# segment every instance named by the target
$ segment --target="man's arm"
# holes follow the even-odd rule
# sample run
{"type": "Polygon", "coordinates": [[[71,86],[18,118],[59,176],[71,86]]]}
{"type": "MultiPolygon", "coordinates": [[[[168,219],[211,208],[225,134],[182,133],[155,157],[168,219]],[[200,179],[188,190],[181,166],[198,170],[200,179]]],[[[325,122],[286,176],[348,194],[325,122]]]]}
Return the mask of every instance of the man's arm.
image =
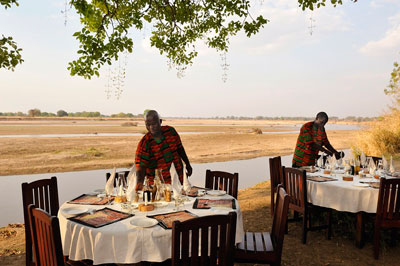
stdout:
{"type": "Polygon", "coordinates": [[[335,155],[336,159],[339,159],[344,157],[344,153],[343,152],[339,152],[328,142],[325,146],[331,153],[335,155]]]}
{"type": "MultiPolygon", "coordinates": [[[[323,146],[316,143],[313,143],[311,144],[313,148],[319,151],[321,151],[325,153],[330,156],[331,156],[335,153],[329,150],[330,149],[325,149],[323,146]]],[[[332,145],[331,147],[333,148],[332,145]]]]}
{"type": "Polygon", "coordinates": [[[184,162],[186,166],[187,176],[191,176],[192,172],[192,168],[190,164],[189,160],[186,154],[185,150],[183,146],[181,146],[181,147],[177,149],[177,151],[179,155],[182,159],[184,162]]]}
{"type": "Polygon", "coordinates": [[[142,167],[137,167],[136,169],[137,183],[136,187],[136,191],[141,190],[143,189],[144,177],[145,179],[146,172],[146,168],[142,167]]]}

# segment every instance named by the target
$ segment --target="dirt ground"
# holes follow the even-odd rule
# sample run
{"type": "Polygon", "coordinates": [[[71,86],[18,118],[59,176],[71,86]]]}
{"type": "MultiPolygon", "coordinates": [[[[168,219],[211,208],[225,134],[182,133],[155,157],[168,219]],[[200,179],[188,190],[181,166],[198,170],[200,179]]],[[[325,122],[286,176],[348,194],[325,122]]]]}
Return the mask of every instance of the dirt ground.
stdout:
{"type": "MultiPolygon", "coordinates": [[[[399,265],[400,257],[400,245],[392,247],[387,243],[382,243],[380,259],[377,261],[373,259],[372,243],[370,239],[362,249],[356,247],[352,236],[338,232],[339,226],[337,222],[333,224],[334,234],[331,240],[326,240],[324,231],[309,232],[306,246],[301,243],[301,222],[289,223],[289,233],[285,235],[283,252],[282,257],[282,265],[300,266],[305,265],[315,266],[328,265],[346,265],[350,266],[355,265],[399,265]]],[[[251,188],[240,190],[238,199],[243,214],[245,231],[271,231],[272,221],[270,213],[270,189],[269,182],[264,182],[251,188]]],[[[24,265],[25,261],[24,252],[24,229],[23,225],[11,225],[11,226],[0,228],[0,265],[9,265],[11,266],[24,265]]],[[[239,265],[253,265],[251,264],[236,264],[239,265]]],[[[371,226],[372,220],[367,225],[371,226]]]]}
{"type": "MultiPolygon", "coordinates": [[[[59,172],[110,168],[114,167],[130,167],[133,161],[136,148],[141,136],[94,136],[92,137],[42,137],[38,138],[28,137],[14,137],[0,138],[0,176],[10,175],[59,172]]],[[[199,132],[199,134],[181,134],[181,138],[187,154],[192,163],[200,163],[249,159],[261,156],[292,154],[298,133],[257,134],[252,133],[256,127],[265,132],[288,131],[294,131],[296,123],[300,126],[301,122],[286,122],[286,126],[270,127],[277,121],[232,121],[220,120],[170,120],[167,124],[182,125],[175,127],[178,132],[199,132]],[[249,123],[260,124],[255,126],[249,123]],[[219,132],[217,133],[204,133],[206,132],[219,132]]],[[[120,125],[123,121],[118,120],[104,121],[78,120],[34,121],[7,121],[0,121],[0,135],[72,134],[113,133],[138,133],[147,131],[143,126],[124,127],[120,126],[105,126],[105,123],[120,125]],[[69,126],[67,123],[76,122],[69,126]],[[63,125],[59,125],[62,121],[63,125]]],[[[354,130],[332,130],[327,132],[331,142],[335,148],[342,149],[351,147],[356,135],[354,130]]]]}

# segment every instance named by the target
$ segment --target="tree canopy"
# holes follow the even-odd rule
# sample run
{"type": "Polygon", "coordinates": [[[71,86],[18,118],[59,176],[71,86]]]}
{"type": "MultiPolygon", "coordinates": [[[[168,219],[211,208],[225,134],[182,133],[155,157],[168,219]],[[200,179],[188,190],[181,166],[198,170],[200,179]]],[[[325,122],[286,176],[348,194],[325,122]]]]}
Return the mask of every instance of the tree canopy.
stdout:
{"type": "MultiPolygon", "coordinates": [[[[69,4],[74,8],[80,18],[82,29],[72,35],[79,41],[78,58],[69,63],[68,68],[72,76],[77,75],[89,79],[94,76],[99,76],[99,70],[105,64],[112,64],[112,60],[118,60],[120,54],[125,51],[132,53],[135,44],[129,34],[133,30],[143,30],[144,26],[151,28],[150,44],[159,50],[160,54],[166,56],[172,66],[190,66],[197,55],[196,46],[197,41],[204,41],[208,47],[223,52],[228,51],[230,38],[242,31],[249,37],[257,33],[267,24],[268,20],[262,16],[254,17],[250,14],[251,0],[109,0],[69,0],[69,4]]],[[[19,49],[11,37],[3,37],[0,41],[0,68],[4,68],[14,70],[15,66],[23,62],[19,49]]],[[[342,0],[292,0],[297,2],[303,10],[313,10],[322,6],[329,2],[333,5],[342,4],[342,0]]],[[[18,5],[17,0],[0,0],[0,4],[7,8],[14,4],[18,5]]],[[[349,0],[355,2],[358,0],[349,0]]]]}
{"type": "Polygon", "coordinates": [[[385,90],[385,94],[386,94],[393,97],[397,106],[394,107],[397,108],[398,108],[400,104],[400,67],[399,63],[395,62],[394,65],[394,67],[391,73],[391,77],[390,82],[388,86],[385,90]]]}

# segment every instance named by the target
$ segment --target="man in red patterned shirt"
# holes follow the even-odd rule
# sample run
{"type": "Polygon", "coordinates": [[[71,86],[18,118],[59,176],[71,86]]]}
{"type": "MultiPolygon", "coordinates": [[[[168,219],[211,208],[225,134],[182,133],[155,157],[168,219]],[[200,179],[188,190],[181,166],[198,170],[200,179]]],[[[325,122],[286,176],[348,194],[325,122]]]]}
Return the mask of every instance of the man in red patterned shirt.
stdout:
{"type": "Polygon", "coordinates": [[[325,153],[330,156],[335,155],[336,159],[344,157],[344,153],[336,151],[328,140],[325,130],[324,126],[328,121],[328,115],[324,112],[319,112],[316,117],[314,121],[304,124],[300,130],[300,133],[298,137],[293,157],[292,164],[293,167],[309,166],[314,165],[318,156],[318,152],[321,151],[325,153]]]}
{"type": "Polygon", "coordinates": [[[166,183],[171,183],[171,177],[169,169],[173,163],[178,173],[180,181],[183,182],[183,166],[182,159],[185,164],[187,176],[192,175],[192,168],[178,134],[173,127],[167,126],[161,126],[162,121],[159,117],[158,113],[154,110],[150,110],[145,115],[145,124],[148,132],[140,141],[137,148],[135,159],[136,170],[138,181],[137,189],[141,189],[146,175],[149,179],[150,184],[153,184],[156,169],[161,169],[163,177],[166,183]]]}

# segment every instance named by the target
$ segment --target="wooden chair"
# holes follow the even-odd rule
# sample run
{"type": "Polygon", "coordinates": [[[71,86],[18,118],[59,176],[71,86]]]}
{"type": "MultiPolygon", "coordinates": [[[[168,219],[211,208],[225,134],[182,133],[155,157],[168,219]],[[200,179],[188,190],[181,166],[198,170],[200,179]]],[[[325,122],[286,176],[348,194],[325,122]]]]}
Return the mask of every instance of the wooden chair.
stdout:
{"type": "Polygon", "coordinates": [[[52,215],[56,216],[58,212],[59,208],[59,204],[57,182],[57,177],[52,177],[49,179],[45,179],[39,180],[29,183],[22,183],[22,195],[25,229],[26,255],[26,265],[29,266],[36,265],[33,259],[32,242],[30,228],[30,223],[28,213],[28,206],[33,203],[35,206],[44,210],[52,215]]]}
{"type": "Polygon", "coordinates": [[[279,155],[278,157],[274,157],[269,159],[270,176],[271,196],[271,216],[275,215],[274,214],[275,204],[274,206],[275,199],[275,195],[277,192],[277,186],[283,182],[282,179],[282,171],[281,158],[279,155]]]}
{"type": "Polygon", "coordinates": [[[34,249],[35,259],[36,265],[41,266],[60,266],[64,265],[64,260],[61,241],[60,231],[58,218],[55,216],[50,216],[48,213],[32,204],[30,204],[28,208],[28,215],[30,220],[30,224],[31,238],[33,243],[34,249]]]}
{"type": "Polygon", "coordinates": [[[313,227],[311,223],[311,212],[313,205],[307,202],[307,196],[306,171],[294,168],[288,168],[282,167],[283,178],[284,184],[285,189],[289,196],[289,209],[291,209],[296,213],[302,214],[302,243],[306,245],[307,233],[309,231],[313,231],[327,228],[327,238],[330,239],[331,235],[331,209],[323,208],[319,207],[319,208],[328,212],[327,225],[317,226],[313,227]]]}
{"type": "MultiPolygon", "coordinates": [[[[129,174],[130,171],[119,171],[121,172],[116,172],[116,175],[114,181],[114,187],[118,187],[117,186],[120,181],[119,180],[119,173],[123,173],[124,175],[124,180],[121,182],[125,182],[126,185],[127,183],[127,178],[129,174]]],[[[111,175],[111,173],[106,173],[106,182],[107,182],[111,175]]]]}
{"type": "Polygon", "coordinates": [[[374,233],[374,258],[377,259],[379,258],[380,241],[380,233],[381,229],[396,228],[400,228],[400,178],[391,179],[381,178],[380,180],[380,184],[375,224],[374,233]]]}
{"type": "Polygon", "coordinates": [[[285,228],[287,220],[289,203],[289,197],[281,184],[277,186],[276,208],[273,217],[272,229],[271,233],[267,232],[259,232],[255,233],[247,232],[243,241],[239,243],[235,251],[235,261],[239,262],[258,263],[268,263],[274,265],[281,265],[281,258],[284,236],[285,228]]]}
{"type": "Polygon", "coordinates": [[[205,188],[207,188],[217,190],[223,190],[227,192],[227,193],[237,199],[238,189],[238,181],[239,177],[238,173],[231,174],[231,173],[219,171],[215,171],[207,170],[206,173],[205,188]]]}
{"type": "Polygon", "coordinates": [[[171,265],[222,265],[224,266],[233,265],[233,257],[235,244],[236,224],[236,212],[231,212],[227,215],[215,215],[196,218],[182,222],[174,221],[172,229],[172,256],[171,265]]]}

